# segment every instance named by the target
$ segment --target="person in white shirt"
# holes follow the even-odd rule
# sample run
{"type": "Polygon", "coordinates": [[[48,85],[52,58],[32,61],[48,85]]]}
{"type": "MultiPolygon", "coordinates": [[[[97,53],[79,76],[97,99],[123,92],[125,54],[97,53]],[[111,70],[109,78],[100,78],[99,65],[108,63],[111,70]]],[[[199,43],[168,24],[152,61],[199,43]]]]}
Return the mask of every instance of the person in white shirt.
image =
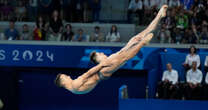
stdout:
{"type": "Polygon", "coordinates": [[[186,71],[190,69],[192,65],[192,62],[195,61],[197,62],[197,68],[201,67],[200,66],[200,57],[196,52],[196,47],[192,45],[189,50],[190,50],[190,52],[186,57],[185,61],[183,65],[184,66],[186,71]]]}
{"type": "Polygon", "coordinates": [[[204,64],[204,70],[206,74],[208,71],[208,56],[206,56],[204,64]]]}
{"type": "Polygon", "coordinates": [[[117,26],[116,25],[112,25],[111,30],[106,37],[106,41],[111,42],[119,42],[120,40],[120,34],[117,30],[117,26]]]}
{"type": "Polygon", "coordinates": [[[179,97],[179,93],[178,95],[179,90],[178,81],[179,78],[178,73],[176,70],[172,69],[172,65],[173,64],[169,63],[166,65],[167,71],[166,69],[163,73],[162,80],[163,81],[159,83],[158,88],[158,92],[159,98],[166,99],[178,99],[179,97]]]}
{"type": "Polygon", "coordinates": [[[1,99],[0,100],[0,110],[2,109],[4,105],[1,99]]]}
{"type": "Polygon", "coordinates": [[[201,97],[200,98],[201,90],[201,85],[203,77],[203,75],[201,71],[201,69],[200,71],[197,67],[197,63],[198,62],[194,61],[192,63],[192,68],[189,70],[188,71],[186,75],[186,81],[185,94],[185,98],[188,99],[200,99],[201,97]]]}
{"type": "Polygon", "coordinates": [[[131,23],[131,15],[134,14],[138,15],[139,19],[139,21],[140,25],[143,21],[143,12],[144,14],[143,7],[143,1],[141,0],[131,0],[130,4],[129,4],[127,16],[128,16],[128,22],[131,23]]]}
{"type": "Polygon", "coordinates": [[[207,71],[205,78],[205,82],[203,86],[203,98],[206,100],[208,100],[208,73],[207,71]]]}

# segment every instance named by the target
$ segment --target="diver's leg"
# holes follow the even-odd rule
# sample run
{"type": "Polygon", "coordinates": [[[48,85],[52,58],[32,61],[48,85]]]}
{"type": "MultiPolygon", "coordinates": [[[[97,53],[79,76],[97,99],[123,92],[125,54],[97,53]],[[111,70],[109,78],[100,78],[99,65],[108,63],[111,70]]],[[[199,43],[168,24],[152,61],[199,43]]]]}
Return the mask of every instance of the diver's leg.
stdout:
{"type": "Polygon", "coordinates": [[[132,45],[133,45],[138,42],[142,40],[146,35],[147,37],[147,33],[148,34],[155,30],[161,19],[166,16],[166,12],[168,7],[167,5],[163,5],[157,15],[147,28],[140,33],[131,38],[127,44],[124,48],[128,48],[132,45]]]}

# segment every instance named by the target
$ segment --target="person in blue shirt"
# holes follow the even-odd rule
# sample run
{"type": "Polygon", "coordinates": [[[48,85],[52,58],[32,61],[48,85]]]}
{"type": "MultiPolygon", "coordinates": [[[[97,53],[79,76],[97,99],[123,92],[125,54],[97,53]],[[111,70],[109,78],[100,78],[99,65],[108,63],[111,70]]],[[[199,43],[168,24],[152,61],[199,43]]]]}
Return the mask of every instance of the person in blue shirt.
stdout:
{"type": "Polygon", "coordinates": [[[9,28],[5,30],[4,34],[7,41],[8,40],[18,40],[19,35],[18,31],[15,27],[15,21],[13,20],[12,19],[9,23],[9,28]]]}
{"type": "Polygon", "coordinates": [[[185,5],[184,6],[184,9],[189,10],[193,4],[194,2],[194,0],[180,0],[181,4],[185,5]]]}
{"type": "Polygon", "coordinates": [[[76,34],[73,40],[73,41],[82,42],[87,40],[87,36],[84,34],[82,29],[78,29],[78,34],[76,34]]]}

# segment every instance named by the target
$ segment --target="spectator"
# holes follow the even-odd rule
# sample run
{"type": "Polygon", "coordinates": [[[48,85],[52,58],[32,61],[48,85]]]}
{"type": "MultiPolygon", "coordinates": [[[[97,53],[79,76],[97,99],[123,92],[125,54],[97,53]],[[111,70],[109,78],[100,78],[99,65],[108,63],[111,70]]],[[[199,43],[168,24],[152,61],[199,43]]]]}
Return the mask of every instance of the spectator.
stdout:
{"type": "Polygon", "coordinates": [[[199,41],[200,39],[199,34],[200,34],[197,28],[195,27],[197,26],[192,24],[192,30],[194,34],[197,38],[199,41]]]}
{"type": "Polygon", "coordinates": [[[120,40],[120,34],[117,30],[117,26],[116,25],[112,25],[111,30],[110,31],[106,37],[106,41],[113,42],[119,42],[120,40]]]}
{"type": "Polygon", "coordinates": [[[181,41],[183,37],[182,31],[181,33],[180,29],[176,28],[174,28],[172,34],[171,32],[172,39],[173,41],[171,42],[174,42],[178,44],[180,44],[181,41]]]}
{"type": "Polygon", "coordinates": [[[194,61],[197,62],[197,68],[201,67],[200,66],[200,58],[198,54],[197,55],[195,46],[192,45],[189,50],[191,52],[186,56],[185,63],[182,65],[185,67],[186,71],[190,69],[192,65],[192,64],[194,61]]]}
{"type": "Polygon", "coordinates": [[[203,44],[207,44],[208,42],[208,30],[206,26],[203,26],[202,29],[202,31],[200,35],[200,43],[203,44]]]}
{"type": "Polygon", "coordinates": [[[38,2],[39,5],[38,12],[42,17],[43,15],[44,20],[45,18],[47,22],[48,19],[48,16],[51,15],[52,9],[52,0],[39,0],[39,4],[38,2]]]}
{"type": "Polygon", "coordinates": [[[29,28],[27,24],[24,24],[23,26],[23,30],[21,34],[20,35],[20,40],[32,40],[32,36],[29,30],[29,28]]]}
{"type": "Polygon", "coordinates": [[[82,29],[78,29],[78,34],[76,35],[75,36],[73,40],[74,41],[80,42],[87,41],[87,37],[84,33],[82,29]]]}
{"type": "Polygon", "coordinates": [[[205,78],[205,83],[203,87],[203,96],[205,100],[208,100],[208,73],[207,71],[205,78]]]}
{"type": "Polygon", "coordinates": [[[159,4],[160,0],[149,0],[149,2],[152,9],[154,7],[158,9],[159,4]]]}
{"type": "Polygon", "coordinates": [[[75,22],[83,22],[83,4],[82,0],[75,0],[75,4],[73,5],[77,6],[75,8],[75,12],[73,13],[77,13],[75,15],[75,22]]]}
{"type": "Polygon", "coordinates": [[[137,14],[135,15],[139,16],[139,23],[142,24],[143,20],[143,4],[142,0],[131,0],[131,1],[128,8],[128,16],[127,14],[128,18],[128,22],[131,23],[131,15],[133,14],[137,14]]]}
{"type": "Polygon", "coordinates": [[[11,19],[11,14],[12,16],[13,9],[10,5],[7,0],[4,0],[4,4],[1,8],[2,14],[3,19],[2,17],[3,20],[7,20],[11,19]]]}
{"type": "Polygon", "coordinates": [[[0,20],[4,20],[3,19],[2,9],[1,9],[4,5],[4,0],[0,0],[0,20]]]}
{"type": "Polygon", "coordinates": [[[72,26],[69,24],[68,23],[65,27],[65,31],[62,36],[62,40],[65,41],[72,41],[73,38],[74,40],[74,32],[72,30],[72,26]]]}
{"type": "Polygon", "coordinates": [[[71,15],[68,15],[72,12],[69,12],[70,4],[71,0],[62,0],[61,3],[62,3],[62,7],[63,19],[67,21],[69,21],[68,17],[71,15]]]}
{"type": "Polygon", "coordinates": [[[61,39],[61,34],[62,36],[61,32],[62,34],[63,24],[61,18],[60,19],[59,14],[57,10],[56,9],[53,13],[52,18],[51,18],[49,26],[51,27],[49,27],[51,34],[49,36],[48,40],[51,41],[60,41],[61,39]]]}
{"type": "Polygon", "coordinates": [[[165,26],[166,31],[170,37],[170,41],[168,41],[172,43],[176,42],[176,36],[172,34],[176,34],[172,31],[174,31],[175,23],[175,21],[174,16],[175,18],[174,13],[173,11],[175,10],[168,10],[167,12],[167,16],[162,20],[162,24],[166,25],[165,26]]]}
{"type": "Polygon", "coordinates": [[[23,20],[26,16],[26,8],[23,4],[22,1],[18,1],[18,5],[15,10],[16,16],[18,21],[23,21],[23,20]]]}
{"type": "Polygon", "coordinates": [[[169,3],[168,4],[170,8],[179,7],[180,5],[180,0],[169,0],[169,3]]]}
{"type": "Polygon", "coordinates": [[[203,16],[203,20],[207,22],[208,24],[208,7],[205,12],[205,16],[203,16]]]}
{"type": "MultiPolygon", "coordinates": [[[[196,9],[195,9],[192,16],[191,17],[190,21],[192,25],[199,26],[200,26],[201,22],[199,18],[198,20],[197,11],[196,9]]],[[[196,28],[198,28],[197,26],[196,28]]]]}
{"type": "Polygon", "coordinates": [[[0,110],[2,109],[4,105],[1,99],[0,100],[0,110]]]}
{"type": "Polygon", "coordinates": [[[158,39],[160,42],[161,43],[170,43],[171,39],[170,35],[170,31],[168,30],[166,30],[165,26],[166,26],[164,23],[158,33],[158,39]]]}
{"type": "MultiPolygon", "coordinates": [[[[89,1],[84,1],[83,4],[83,22],[87,23],[88,22],[91,20],[92,20],[92,15],[90,9],[89,1]]],[[[96,21],[95,20],[95,22],[96,22],[96,21]]]]}
{"type": "Polygon", "coordinates": [[[181,0],[182,5],[183,3],[184,9],[189,10],[193,4],[194,2],[194,0],[181,0]]]}
{"type": "Polygon", "coordinates": [[[61,14],[61,1],[63,0],[52,0],[51,5],[51,11],[52,9],[51,13],[52,12],[55,10],[59,11],[57,12],[61,14]]]}
{"type": "Polygon", "coordinates": [[[199,6],[200,2],[199,0],[194,0],[193,3],[193,4],[191,8],[194,8],[199,6]]]}
{"type": "Polygon", "coordinates": [[[208,71],[208,56],[206,56],[204,65],[204,69],[207,74],[208,71]]]}
{"type": "Polygon", "coordinates": [[[75,12],[76,12],[76,2],[78,1],[74,0],[70,0],[69,3],[67,10],[67,12],[66,14],[65,12],[67,21],[72,22],[76,22],[76,16],[77,16],[75,12]]]}
{"type": "Polygon", "coordinates": [[[200,71],[202,70],[197,69],[197,63],[198,62],[194,61],[192,63],[192,68],[187,72],[186,79],[187,84],[186,85],[185,92],[186,90],[185,94],[185,98],[188,99],[200,99],[201,97],[200,98],[201,88],[201,84],[203,76],[202,72],[200,71]]]}
{"type": "Polygon", "coordinates": [[[163,19],[162,23],[165,24],[165,28],[170,31],[172,31],[175,26],[175,21],[174,16],[171,15],[171,10],[168,10],[167,12],[167,16],[163,19]]]}
{"type": "Polygon", "coordinates": [[[34,38],[32,39],[37,40],[46,40],[46,24],[42,16],[38,16],[40,17],[37,17],[36,24],[36,26],[33,32],[33,36],[34,38]]]}
{"type": "Polygon", "coordinates": [[[196,11],[195,13],[194,11],[193,16],[191,16],[191,21],[190,21],[192,26],[192,30],[194,34],[197,38],[199,41],[200,43],[200,32],[197,30],[200,30],[201,21],[198,19],[196,11]]]}
{"type": "Polygon", "coordinates": [[[195,44],[197,43],[197,38],[191,29],[187,28],[184,34],[184,36],[182,40],[182,43],[195,44]]]}
{"type": "Polygon", "coordinates": [[[185,30],[188,26],[188,21],[189,23],[188,18],[188,16],[184,14],[184,11],[182,10],[180,11],[178,16],[176,16],[176,27],[183,30],[184,28],[185,30]]]}
{"type": "Polygon", "coordinates": [[[93,21],[95,22],[99,22],[100,13],[101,7],[101,0],[93,0],[92,6],[93,16],[93,21]]]}
{"type": "Polygon", "coordinates": [[[95,29],[93,33],[91,34],[90,41],[93,42],[104,42],[105,40],[105,39],[102,32],[100,31],[100,27],[97,26],[93,29],[95,29]]]}
{"type": "Polygon", "coordinates": [[[9,23],[9,28],[5,30],[4,34],[6,38],[6,40],[18,40],[19,38],[19,34],[16,28],[15,27],[15,21],[13,20],[12,19],[9,23]]]}
{"type": "Polygon", "coordinates": [[[159,98],[166,99],[175,99],[175,98],[179,99],[179,93],[178,95],[179,90],[179,86],[177,85],[178,81],[178,72],[176,70],[172,69],[172,65],[169,63],[165,66],[167,67],[167,71],[166,69],[163,73],[162,79],[162,83],[161,81],[158,86],[158,90],[159,98]]]}
{"type": "Polygon", "coordinates": [[[37,15],[38,5],[38,0],[29,0],[29,14],[28,12],[29,18],[30,20],[35,21],[35,18],[37,15]],[[34,16],[35,16],[35,17],[34,17],[34,16]]]}

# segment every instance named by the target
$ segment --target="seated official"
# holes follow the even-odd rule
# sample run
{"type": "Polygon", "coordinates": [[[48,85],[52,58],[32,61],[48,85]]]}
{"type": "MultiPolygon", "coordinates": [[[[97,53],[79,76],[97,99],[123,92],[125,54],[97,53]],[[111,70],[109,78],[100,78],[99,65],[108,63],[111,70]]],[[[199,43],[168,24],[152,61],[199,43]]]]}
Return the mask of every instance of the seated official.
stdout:
{"type": "Polygon", "coordinates": [[[204,64],[204,69],[207,74],[208,71],[208,56],[206,56],[204,64]]]}
{"type": "Polygon", "coordinates": [[[168,63],[166,66],[167,68],[168,69],[163,72],[162,81],[159,83],[158,88],[158,97],[164,99],[178,99],[179,97],[179,86],[177,85],[178,81],[178,72],[176,70],[172,69],[172,67],[171,63],[168,63]]]}
{"type": "Polygon", "coordinates": [[[203,99],[208,100],[208,73],[207,71],[205,78],[205,82],[203,86],[203,99]]]}
{"type": "Polygon", "coordinates": [[[197,67],[197,63],[198,62],[194,61],[192,63],[192,68],[189,70],[188,71],[186,75],[186,78],[185,91],[184,95],[186,99],[200,99],[201,97],[201,85],[203,77],[203,75],[201,71],[201,69],[200,71],[197,67]]]}
{"type": "Polygon", "coordinates": [[[0,110],[2,109],[4,105],[1,99],[0,100],[0,110]]]}

